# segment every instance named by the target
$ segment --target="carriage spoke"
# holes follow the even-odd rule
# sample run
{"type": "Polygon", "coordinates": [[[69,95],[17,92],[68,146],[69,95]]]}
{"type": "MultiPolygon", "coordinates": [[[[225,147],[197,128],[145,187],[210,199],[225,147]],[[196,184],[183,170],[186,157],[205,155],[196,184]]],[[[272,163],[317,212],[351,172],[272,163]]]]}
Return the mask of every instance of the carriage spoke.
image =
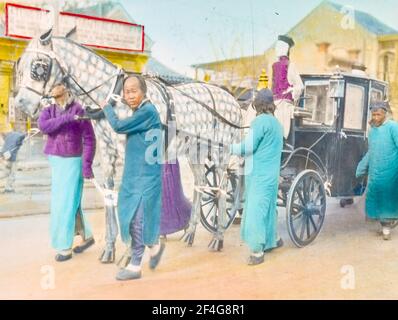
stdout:
{"type": "Polygon", "coordinates": [[[217,180],[218,177],[216,172],[214,168],[213,170],[213,186],[218,186],[218,180],[217,182],[218,178],[217,180]]]}
{"type": "Polygon", "coordinates": [[[291,218],[293,219],[291,220],[296,221],[302,217],[303,217],[303,211],[300,211],[291,218]]]}
{"type": "Polygon", "coordinates": [[[300,235],[300,239],[303,240],[305,228],[306,222],[306,217],[304,216],[302,220],[300,235]]]}
{"type": "Polygon", "coordinates": [[[227,208],[226,212],[230,220],[231,217],[232,219],[232,215],[230,215],[230,211],[232,210],[228,209],[227,208]]]}
{"type": "Polygon", "coordinates": [[[310,238],[311,234],[310,220],[308,215],[306,218],[306,225],[307,235],[307,239],[310,238]]]}
{"type": "Polygon", "coordinates": [[[215,195],[204,190],[202,192],[213,199],[216,197],[215,195]]]}
{"type": "Polygon", "coordinates": [[[308,181],[310,178],[310,177],[308,178],[304,178],[303,181],[303,192],[305,203],[309,202],[310,198],[309,200],[309,188],[308,181]]]}
{"type": "Polygon", "coordinates": [[[300,190],[296,190],[296,194],[297,194],[300,201],[303,206],[305,206],[306,202],[305,203],[303,195],[300,190]]]}
{"type": "Polygon", "coordinates": [[[310,214],[309,219],[313,227],[315,232],[318,230],[318,229],[314,221],[312,216],[310,214]]]}
{"type": "Polygon", "coordinates": [[[211,184],[209,180],[207,175],[205,175],[205,176],[207,183],[208,186],[211,186],[211,184]]]}
{"type": "Polygon", "coordinates": [[[212,206],[209,210],[209,211],[205,217],[207,219],[212,211],[213,211],[213,209],[215,205],[215,204],[214,202],[212,206]]]}
{"type": "Polygon", "coordinates": [[[210,203],[215,201],[212,199],[211,199],[206,202],[200,205],[203,207],[204,207],[210,203]]]}

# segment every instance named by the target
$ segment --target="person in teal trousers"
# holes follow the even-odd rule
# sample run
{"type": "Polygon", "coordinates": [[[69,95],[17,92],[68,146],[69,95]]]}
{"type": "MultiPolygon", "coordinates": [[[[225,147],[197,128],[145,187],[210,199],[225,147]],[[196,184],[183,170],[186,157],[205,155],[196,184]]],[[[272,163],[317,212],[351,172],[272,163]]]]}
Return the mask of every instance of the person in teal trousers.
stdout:
{"type": "Polygon", "coordinates": [[[358,165],[356,173],[357,177],[368,175],[368,183],[366,197],[366,213],[369,219],[379,221],[382,227],[382,235],[385,240],[391,239],[391,231],[392,227],[396,226],[398,219],[398,123],[392,120],[388,120],[386,116],[389,109],[388,103],[384,102],[378,102],[371,106],[372,117],[368,141],[368,151],[358,165]]]}
{"type": "Polygon", "coordinates": [[[230,150],[233,155],[245,156],[245,199],[244,210],[241,228],[241,238],[247,244],[251,251],[248,261],[248,265],[256,265],[264,262],[264,253],[283,245],[282,240],[277,238],[277,198],[279,177],[283,143],[283,129],[281,125],[273,115],[275,108],[272,91],[268,89],[262,89],[257,95],[253,104],[256,110],[257,116],[251,123],[250,130],[245,139],[241,143],[232,145],[230,150]]]}

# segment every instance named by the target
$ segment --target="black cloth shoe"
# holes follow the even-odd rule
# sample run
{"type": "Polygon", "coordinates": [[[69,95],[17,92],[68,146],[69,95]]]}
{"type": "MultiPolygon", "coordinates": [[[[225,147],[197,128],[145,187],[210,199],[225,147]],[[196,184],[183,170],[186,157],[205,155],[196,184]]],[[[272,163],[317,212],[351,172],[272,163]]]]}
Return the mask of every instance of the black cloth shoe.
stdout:
{"type": "Polygon", "coordinates": [[[248,260],[247,264],[251,266],[258,265],[264,263],[265,259],[264,260],[264,255],[263,255],[260,257],[255,256],[251,255],[250,255],[248,259],[248,260]]]}
{"type": "Polygon", "coordinates": [[[123,269],[119,271],[116,276],[116,280],[123,281],[140,279],[142,276],[142,275],[141,271],[137,272],[132,271],[124,269],[123,269]]]}
{"type": "Polygon", "coordinates": [[[59,254],[58,253],[55,257],[55,260],[58,262],[63,262],[71,259],[72,258],[72,254],[65,255],[59,254]]]}
{"type": "Polygon", "coordinates": [[[155,256],[151,257],[150,258],[149,266],[152,270],[156,268],[159,263],[162,256],[165,248],[165,244],[163,242],[160,244],[160,248],[159,251],[155,256]]]}
{"type": "Polygon", "coordinates": [[[77,246],[73,249],[73,252],[78,254],[83,252],[95,243],[95,242],[94,238],[90,238],[89,240],[86,240],[84,244],[77,246]]]}
{"type": "Polygon", "coordinates": [[[283,247],[284,243],[282,239],[283,238],[281,238],[277,241],[276,246],[277,247],[271,248],[264,250],[264,253],[269,252],[270,252],[275,249],[277,249],[281,247],[283,247]]]}

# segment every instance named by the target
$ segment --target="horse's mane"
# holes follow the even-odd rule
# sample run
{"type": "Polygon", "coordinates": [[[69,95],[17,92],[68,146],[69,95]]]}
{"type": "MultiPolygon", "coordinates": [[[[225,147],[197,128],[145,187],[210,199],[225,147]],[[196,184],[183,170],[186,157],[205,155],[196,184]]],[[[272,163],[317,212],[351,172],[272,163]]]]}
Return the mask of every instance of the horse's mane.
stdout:
{"type": "MultiPolygon", "coordinates": [[[[69,69],[69,75],[75,79],[78,79],[79,85],[87,91],[95,87],[110,78],[114,73],[117,67],[103,57],[98,54],[93,50],[73,41],[73,40],[63,37],[53,37],[52,42],[54,52],[62,59],[67,62],[69,69]]],[[[104,87],[97,90],[90,95],[97,101],[106,96],[107,91],[104,87]]],[[[77,93],[81,94],[82,91],[73,80],[68,79],[68,86],[77,93]]],[[[93,102],[88,96],[81,96],[81,99],[87,104],[93,104],[93,102]]]]}
{"type": "MultiPolygon", "coordinates": [[[[92,49],[88,47],[74,41],[68,38],[64,37],[53,37],[53,40],[59,41],[63,41],[67,43],[71,48],[73,46],[77,47],[81,50],[89,53],[97,58],[97,60],[101,61],[110,66],[114,66],[112,63],[105,58],[100,55],[92,49]]],[[[78,51],[74,51],[75,57],[78,51]]]]}

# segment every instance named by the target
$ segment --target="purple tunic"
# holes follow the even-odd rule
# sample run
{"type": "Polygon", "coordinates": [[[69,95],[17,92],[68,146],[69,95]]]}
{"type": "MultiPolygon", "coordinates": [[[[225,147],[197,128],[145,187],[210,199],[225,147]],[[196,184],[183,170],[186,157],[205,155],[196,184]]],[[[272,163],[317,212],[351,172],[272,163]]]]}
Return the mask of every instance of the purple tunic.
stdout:
{"type": "Polygon", "coordinates": [[[273,64],[273,85],[272,89],[274,96],[274,100],[283,100],[281,99],[293,101],[292,93],[282,94],[291,86],[288,80],[289,57],[283,56],[279,58],[279,61],[273,64]]]}
{"type": "Polygon", "coordinates": [[[56,105],[52,105],[42,110],[38,120],[39,129],[45,134],[49,136],[44,151],[45,155],[51,155],[63,157],[83,157],[83,176],[86,178],[93,178],[92,165],[95,154],[96,144],[96,140],[93,128],[90,121],[86,120],[82,121],[73,120],[75,115],[83,115],[84,111],[81,105],[76,102],[72,102],[64,110],[56,105]]]}
{"type": "Polygon", "coordinates": [[[160,235],[165,235],[174,233],[183,229],[188,225],[190,218],[192,206],[191,204],[184,194],[181,182],[179,162],[177,160],[176,164],[167,164],[163,165],[162,184],[162,209],[161,218],[160,235]]]}

